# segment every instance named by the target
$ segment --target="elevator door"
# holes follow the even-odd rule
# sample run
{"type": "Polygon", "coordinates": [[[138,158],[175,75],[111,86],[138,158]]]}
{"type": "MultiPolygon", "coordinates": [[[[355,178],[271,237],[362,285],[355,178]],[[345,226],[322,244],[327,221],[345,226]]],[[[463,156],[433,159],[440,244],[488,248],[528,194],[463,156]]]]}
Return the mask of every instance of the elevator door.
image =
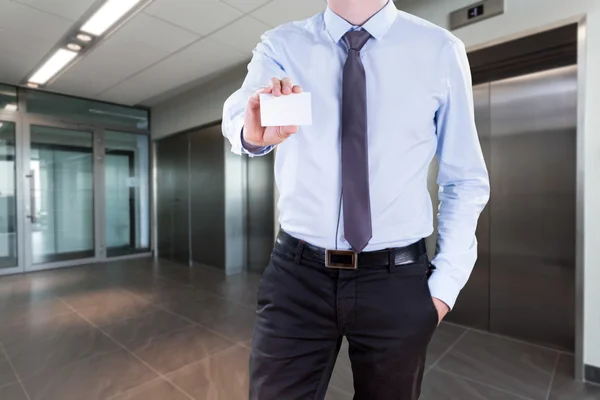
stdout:
{"type": "Polygon", "coordinates": [[[491,153],[490,176],[492,195],[490,206],[490,327],[492,331],[570,350],[574,349],[574,328],[576,169],[577,67],[571,66],[490,83],[491,123],[491,153]]]}
{"type": "Polygon", "coordinates": [[[226,233],[225,226],[226,190],[225,186],[226,178],[225,170],[226,164],[224,153],[224,139],[221,133],[220,125],[208,127],[189,133],[190,139],[190,183],[192,260],[196,263],[226,269],[226,233]]]}
{"type": "Polygon", "coordinates": [[[478,259],[471,277],[449,317],[451,321],[562,349],[574,350],[574,320],[575,258],[577,71],[576,66],[569,66],[474,86],[474,96],[477,127],[483,152],[490,175],[491,199],[480,218],[476,233],[478,241],[478,259]]]}
{"type": "Polygon", "coordinates": [[[190,261],[189,201],[189,135],[177,135],[160,141],[156,143],[157,165],[157,180],[158,184],[157,197],[157,214],[158,252],[160,257],[187,265],[190,261]]]}

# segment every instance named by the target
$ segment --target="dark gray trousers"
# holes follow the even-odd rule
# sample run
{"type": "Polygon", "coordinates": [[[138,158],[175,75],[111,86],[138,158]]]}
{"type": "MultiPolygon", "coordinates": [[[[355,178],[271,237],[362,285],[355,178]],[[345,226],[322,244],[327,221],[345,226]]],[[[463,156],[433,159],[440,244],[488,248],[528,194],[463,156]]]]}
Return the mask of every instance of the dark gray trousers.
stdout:
{"type": "Polygon", "coordinates": [[[355,389],[355,400],[415,400],[419,398],[427,347],[438,323],[438,316],[428,288],[427,275],[428,262],[425,254],[418,263],[408,265],[350,270],[327,269],[321,261],[303,257],[301,247],[292,250],[278,243],[259,286],[257,316],[254,332],[250,363],[250,400],[320,400],[324,398],[343,336],[347,337],[355,389]]]}

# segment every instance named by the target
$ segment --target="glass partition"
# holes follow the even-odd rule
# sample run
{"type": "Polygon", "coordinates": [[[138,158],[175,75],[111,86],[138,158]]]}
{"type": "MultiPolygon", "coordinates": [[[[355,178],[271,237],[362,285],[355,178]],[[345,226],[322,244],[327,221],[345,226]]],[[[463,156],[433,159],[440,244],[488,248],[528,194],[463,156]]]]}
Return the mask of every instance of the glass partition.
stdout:
{"type": "Polygon", "coordinates": [[[16,173],[15,146],[15,123],[0,120],[0,269],[14,267],[18,266],[17,245],[16,181],[15,179],[16,173]]]}
{"type": "Polygon", "coordinates": [[[16,88],[11,86],[0,84],[0,111],[4,110],[9,111],[16,111],[18,108],[17,96],[17,92],[16,88]]]}
{"type": "Polygon", "coordinates": [[[111,131],[106,131],[104,136],[105,152],[105,192],[106,214],[106,235],[107,255],[111,257],[149,251],[150,241],[149,235],[150,227],[149,153],[149,136],[111,131]]]}
{"type": "Polygon", "coordinates": [[[125,129],[137,129],[144,130],[148,129],[149,114],[148,110],[122,106],[90,100],[64,96],[40,91],[27,91],[27,112],[76,121],[84,122],[88,124],[105,124],[115,126],[121,126],[125,129]]]}
{"type": "Polygon", "coordinates": [[[151,252],[150,134],[149,129],[150,110],[139,107],[130,107],[93,100],[61,95],[33,89],[17,87],[0,83],[0,276],[16,273],[79,265],[132,255],[144,256],[151,252]]]}

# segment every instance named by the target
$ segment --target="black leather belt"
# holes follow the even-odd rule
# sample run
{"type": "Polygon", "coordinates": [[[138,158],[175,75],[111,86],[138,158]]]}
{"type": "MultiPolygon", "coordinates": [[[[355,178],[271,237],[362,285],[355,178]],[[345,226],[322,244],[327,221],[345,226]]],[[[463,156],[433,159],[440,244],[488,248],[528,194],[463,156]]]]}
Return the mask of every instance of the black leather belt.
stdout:
{"type": "Polygon", "coordinates": [[[295,238],[281,230],[276,241],[279,246],[282,246],[295,254],[297,251],[301,251],[301,257],[325,263],[325,267],[337,269],[355,269],[365,267],[384,267],[392,265],[400,265],[411,264],[419,262],[426,253],[425,241],[422,239],[415,243],[405,247],[388,249],[379,251],[357,253],[353,251],[343,250],[330,250],[315,246],[295,238]]]}

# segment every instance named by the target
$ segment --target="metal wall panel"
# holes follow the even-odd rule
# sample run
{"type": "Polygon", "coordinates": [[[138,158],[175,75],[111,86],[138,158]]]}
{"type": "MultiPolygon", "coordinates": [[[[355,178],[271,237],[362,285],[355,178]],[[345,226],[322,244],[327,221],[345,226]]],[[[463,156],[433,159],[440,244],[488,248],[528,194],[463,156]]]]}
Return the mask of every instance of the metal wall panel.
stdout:
{"type": "MultiPolygon", "coordinates": [[[[453,312],[448,315],[448,320],[456,323],[463,324],[486,330],[490,328],[489,316],[490,296],[489,290],[490,270],[490,208],[488,204],[480,216],[476,232],[478,243],[478,258],[468,283],[462,291],[458,299],[453,312]]],[[[490,169],[490,137],[491,129],[490,84],[487,83],[473,87],[473,94],[475,106],[475,118],[480,142],[488,170],[490,169]]]]}
{"type": "Polygon", "coordinates": [[[247,166],[247,203],[248,215],[247,220],[248,242],[248,270],[258,272],[262,272],[266,267],[269,261],[274,242],[274,199],[273,195],[274,189],[274,155],[273,152],[265,156],[259,157],[249,158],[247,166]]]}
{"type": "Polygon", "coordinates": [[[231,145],[227,140],[223,139],[222,144],[222,152],[224,152],[225,164],[225,218],[224,222],[225,230],[225,270],[227,274],[233,274],[241,272],[246,269],[247,263],[247,245],[248,235],[246,229],[246,215],[247,211],[246,202],[246,169],[248,157],[241,157],[231,152],[231,145]]]}
{"type": "Polygon", "coordinates": [[[222,136],[218,125],[157,141],[157,232],[160,257],[184,263],[190,262],[221,268],[229,275],[247,270],[262,271],[268,262],[273,245],[274,229],[274,198],[273,155],[251,159],[233,154],[229,143],[222,136]],[[181,154],[184,147],[186,154],[181,154]]]}
{"type": "Polygon", "coordinates": [[[572,66],[491,83],[491,176],[492,198],[490,206],[491,225],[490,314],[491,331],[570,350],[574,348],[574,312],[576,169],[577,68],[572,66]]]}
{"type": "Polygon", "coordinates": [[[197,263],[225,269],[225,162],[223,148],[223,137],[218,126],[213,126],[190,133],[190,169],[191,225],[192,260],[197,263]]]}
{"type": "Polygon", "coordinates": [[[160,257],[188,265],[190,261],[189,193],[189,136],[184,134],[167,138],[156,143],[157,165],[157,233],[158,249],[160,257]]]}

